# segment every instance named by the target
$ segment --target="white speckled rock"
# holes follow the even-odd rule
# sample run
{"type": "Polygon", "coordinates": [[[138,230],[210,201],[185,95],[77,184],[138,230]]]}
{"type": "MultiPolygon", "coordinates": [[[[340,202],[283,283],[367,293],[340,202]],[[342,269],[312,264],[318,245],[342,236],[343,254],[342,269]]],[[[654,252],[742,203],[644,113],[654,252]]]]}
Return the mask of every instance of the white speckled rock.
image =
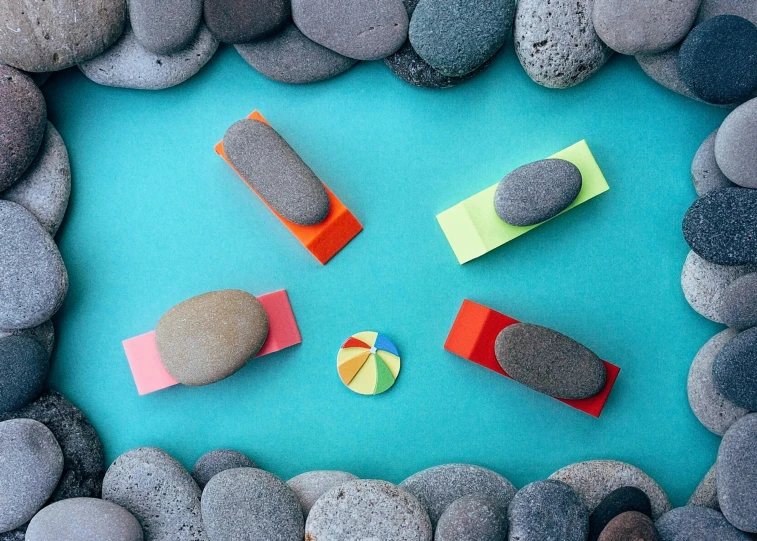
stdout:
{"type": "Polygon", "coordinates": [[[686,505],[695,506],[699,506],[711,508],[719,511],[720,509],[717,495],[716,476],[716,467],[714,464],[708,471],[694,491],[688,501],[686,505]]]}
{"type": "Polygon", "coordinates": [[[26,532],[26,541],[143,541],[143,530],[134,516],[122,507],[110,502],[95,498],[72,498],[54,503],[42,509],[31,521],[26,532]]]}
{"type": "Polygon", "coordinates": [[[356,476],[350,473],[341,471],[312,471],[303,473],[287,481],[287,483],[297,496],[305,518],[307,518],[310,510],[317,500],[326,492],[340,486],[349,481],[356,480],[356,476]]]}
{"type": "Polygon", "coordinates": [[[715,156],[715,141],[718,129],[712,132],[700,146],[696,153],[692,162],[691,173],[694,186],[696,193],[700,197],[713,190],[722,188],[735,186],[722,172],[717,164],[715,156]]]}

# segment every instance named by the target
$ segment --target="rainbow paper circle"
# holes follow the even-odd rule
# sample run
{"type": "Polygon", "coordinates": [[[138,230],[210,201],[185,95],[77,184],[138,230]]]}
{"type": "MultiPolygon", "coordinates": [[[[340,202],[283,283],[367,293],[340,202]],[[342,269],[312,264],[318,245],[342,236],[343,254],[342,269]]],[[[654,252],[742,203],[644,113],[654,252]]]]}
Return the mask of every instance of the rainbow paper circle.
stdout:
{"type": "Polygon", "coordinates": [[[401,363],[398,350],[391,340],[381,334],[370,331],[355,333],[341,346],[337,356],[337,368],[340,379],[351,390],[362,395],[375,395],[383,393],[393,386],[400,371],[401,363]]]}

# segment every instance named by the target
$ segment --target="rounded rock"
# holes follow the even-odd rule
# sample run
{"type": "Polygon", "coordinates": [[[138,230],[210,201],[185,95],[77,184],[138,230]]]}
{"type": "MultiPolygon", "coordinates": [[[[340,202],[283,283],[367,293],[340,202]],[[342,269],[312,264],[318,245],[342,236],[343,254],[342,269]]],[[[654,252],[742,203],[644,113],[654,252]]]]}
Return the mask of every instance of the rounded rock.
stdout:
{"type": "Polygon", "coordinates": [[[589,541],[596,541],[612,520],[616,517],[628,512],[636,512],[648,516],[651,524],[651,504],[648,496],[638,488],[630,486],[617,488],[605,497],[591,514],[590,519],[590,528],[589,541]]]}
{"type": "Polygon", "coordinates": [[[196,34],[202,18],[203,6],[203,0],[127,0],[129,17],[134,34],[139,41],[146,50],[158,55],[166,55],[181,51],[190,43],[196,34]]]}
{"type": "Polygon", "coordinates": [[[325,493],[346,483],[357,479],[357,477],[351,473],[340,471],[313,471],[300,474],[289,480],[287,484],[294,492],[297,497],[304,516],[306,519],[314,503],[325,493]]]}
{"type": "Polygon", "coordinates": [[[714,464],[702,479],[692,494],[687,503],[690,506],[701,506],[711,508],[720,511],[720,507],[717,494],[716,471],[716,467],[714,464]]]}
{"type": "Polygon", "coordinates": [[[461,498],[449,505],[440,518],[436,526],[434,540],[439,541],[503,541],[506,537],[508,526],[507,515],[499,506],[486,496],[476,493],[461,498]]]}
{"type": "Polygon", "coordinates": [[[668,89],[679,94],[697,101],[703,101],[688,89],[681,79],[678,70],[678,58],[679,46],[676,46],[671,49],[662,53],[646,55],[638,55],[635,57],[642,70],[652,79],[659,84],[668,89]]]}
{"type": "Polygon", "coordinates": [[[715,143],[715,155],[718,165],[726,177],[734,183],[747,188],[757,188],[757,157],[753,151],[757,146],[757,97],[738,107],[728,115],[719,128],[715,143]]]}
{"type": "Polygon", "coordinates": [[[49,356],[43,347],[34,339],[24,336],[10,336],[0,339],[0,413],[16,410],[26,405],[39,395],[42,390],[49,368],[48,360],[49,356]]]}
{"type": "Polygon", "coordinates": [[[698,24],[719,15],[734,15],[742,17],[757,25],[757,3],[750,2],[746,2],[742,0],[703,0],[697,17],[696,24],[698,24]]]}
{"type": "Polygon", "coordinates": [[[245,43],[261,39],[270,36],[288,23],[291,12],[289,0],[204,0],[204,19],[211,33],[221,41],[234,44],[245,43]]]}
{"type": "Polygon", "coordinates": [[[720,512],[704,507],[686,506],[672,510],[660,518],[656,523],[661,541],[715,540],[720,541],[749,541],[749,537],[732,526],[720,512]]]}
{"type": "Polygon", "coordinates": [[[722,303],[721,316],[724,323],[730,327],[741,330],[757,326],[757,273],[752,273],[743,276],[733,281],[727,288],[722,297],[722,303]]]}
{"type": "Polygon", "coordinates": [[[757,533],[757,414],[749,414],[733,424],[721,441],[716,464],[716,477],[718,501],[722,511],[729,522],[739,529],[751,533],[757,533]]]}
{"type": "Polygon", "coordinates": [[[51,319],[39,325],[31,328],[10,330],[0,329],[0,338],[4,338],[8,336],[27,336],[35,340],[43,346],[48,354],[48,360],[51,355],[53,350],[55,338],[55,332],[51,319]]]}
{"type": "Polygon", "coordinates": [[[692,162],[691,173],[695,190],[698,196],[702,196],[711,191],[722,188],[735,186],[722,172],[717,164],[715,154],[715,141],[718,130],[715,131],[709,135],[698,149],[692,162]]]}
{"type": "Polygon", "coordinates": [[[516,493],[508,509],[508,517],[510,523],[508,541],[586,541],[589,531],[589,514],[573,489],[564,482],[553,480],[531,482],[516,493]]]}
{"type": "Polygon", "coordinates": [[[629,511],[619,515],[612,519],[602,531],[598,538],[598,541],[660,541],[660,537],[654,524],[650,518],[645,514],[633,511],[629,511]]]}
{"type": "Polygon", "coordinates": [[[201,489],[216,475],[221,472],[229,469],[240,468],[253,468],[257,467],[255,463],[245,455],[236,451],[223,449],[219,449],[207,453],[201,456],[196,462],[191,472],[192,477],[201,489]]]}
{"type": "Polygon", "coordinates": [[[742,332],[726,342],[715,356],[712,371],[715,387],[723,396],[737,407],[744,408],[750,411],[757,411],[757,327],[742,332]]]}
{"type": "Polygon", "coordinates": [[[34,516],[26,532],[26,541],[143,541],[143,534],[141,526],[131,513],[116,504],[95,498],[73,498],[57,502],[44,508],[34,516]]]}
{"type": "Polygon", "coordinates": [[[420,57],[410,42],[406,41],[404,45],[395,53],[384,59],[385,64],[391,69],[393,73],[406,82],[414,86],[422,88],[443,89],[455,86],[467,80],[479,72],[485,65],[464,77],[448,77],[431,66],[420,57]]]}

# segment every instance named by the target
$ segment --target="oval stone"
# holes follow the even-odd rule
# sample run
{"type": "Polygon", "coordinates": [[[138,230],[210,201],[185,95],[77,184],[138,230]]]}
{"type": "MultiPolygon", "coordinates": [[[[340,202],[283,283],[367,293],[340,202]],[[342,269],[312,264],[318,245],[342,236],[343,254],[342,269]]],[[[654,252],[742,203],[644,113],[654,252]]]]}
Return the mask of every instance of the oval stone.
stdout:
{"type": "Polygon", "coordinates": [[[21,329],[38,325],[48,320],[58,310],[64,299],[68,289],[68,276],[64,263],[56,245],[51,237],[28,211],[16,203],[0,200],[0,329],[21,329]]]}
{"type": "Polygon", "coordinates": [[[517,226],[528,226],[543,222],[557,215],[568,207],[577,198],[582,186],[582,176],[580,171],[573,163],[560,159],[546,159],[524,165],[511,172],[501,180],[495,192],[494,205],[497,215],[506,223],[517,226]]]}
{"type": "Polygon", "coordinates": [[[604,498],[590,516],[590,526],[589,541],[596,541],[612,520],[616,517],[627,512],[638,512],[650,517],[651,524],[651,504],[648,496],[641,490],[636,487],[630,486],[625,486],[614,490],[604,498]]]}
{"type": "Polygon", "coordinates": [[[728,287],[724,293],[722,299],[722,308],[721,315],[724,323],[730,327],[741,330],[757,326],[757,273],[751,273],[734,280],[728,287]]]}
{"type": "Polygon", "coordinates": [[[747,19],[757,25],[757,3],[750,2],[746,2],[742,0],[703,0],[697,18],[697,24],[720,15],[736,15],[747,19]]]}
{"type": "Polygon", "coordinates": [[[0,338],[4,338],[8,336],[13,336],[18,335],[27,336],[35,340],[43,346],[48,354],[48,360],[52,352],[55,340],[55,332],[51,319],[39,325],[31,328],[10,330],[4,329],[0,329],[0,338]]]}
{"type": "Polygon", "coordinates": [[[718,165],[727,178],[738,185],[748,188],[757,188],[757,156],[754,150],[757,146],[757,97],[738,107],[726,117],[718,131],[715,143],[715,155],[718,165]]]}
{"type": "Polygon", "coordinates": [[[461,498],[449,505],[438,521],[434,537],[434,541],[501,541],[505,539],[508,527],[507,515],[497,504],[487,497],[479,493],[475,493],[461,498]]]}
{"type": "Polygon", "coordinates": [[[679,94],[698,101],[703,101],[687,88],[681,79],[678,70],[678,58],[679,46],[675,46],[669,50],[661,53],[645,55],[637,55],[635,58],[645,74],[659,84],[668,89],[679,94]]]}
{"type": "Polygon", "coordinates": [[[148,51],[158,55],[166,55],[181,51],[192,41],[198,29],[202,17],[203,7],[203,0],[128,0],[128,12],[134,34],[144,48],[148,51]]]}
{"type": "Polygon", "coordinates": [[[688,501],[686,505],[701,506],[711,508],[720,511],[717,493],[716,472],[716,465],[713,465],[708,471],[697,486],[688,501]]]}
{"type": "Polygon", "coordinates": [[[659,535],[655,526],[651,519],[645,514],[633,511],[629,511],[619,515],[612,519],[602,531],[598,538],[598,541],[661,541],[659,535]]]}
{"type": "Polygon", "coordinates": [[[163,315],[156,326],[156,343],[163,365],[174,378],[185,385],[206,385],[228,377],[245,365],[261,348],[268,335],[268,318],[264,306],[253,296],[241,290],[222,290],[202,294],[182,302],[172,308],[163,315]]]}
{"type": "Polygon", "coordinates": [[[141,526],[131,513],[116,504],[96,498],[73,498],[54,503],[44,508],[34,516],[27,529],[25,541],[143,541],[143,534],[141,526]]]}
{"type": "Polygon", "coordinates": [[[292,489],[297,497],[304,515],[306,519],[311,508],[320,497],[325,493],[350,481],[357,480],[356,476],[350,473],[341,471],[312,471],[303,473],[287,481],[287,485],[292,489]]]}
{"type": "Polygon", "coordinates": [[[718,130],[713,131],[700,146],[692,162],[691,173],[694,187],[698,196],[702,196],[711,191],[722,188],[735,186],[723,173],[720,169],[717,163],[715,153],[715,143],[718,130]]]}
{"type": "Polygon", "coordinates": [[[39,395],[42,390],[49,368],[48,360],[49,356],[44,348],[35,340],[26,336],[10,336],[0,339],[0,413],[16,410],[26,405],[39,395]]]}
{"type": "Polygon", "coordinates": [[[285,25],[289,21],[291,10],[289,0],[204,0],[204,16],[205,22],[213,35],[221,41],[235,44],[244,43],[261,39],[274,33],[285,25]]]}
{"type": "Polygon", "coordinates": [[[604,388],[606,381],[606,370],[601,360],[589,349],[567,336],[542,326],[521,323],[508,326],[498,334],[495,344],[495,355],[501,367],[514,379],[533,389],[557,398],[568,399],[583,399],[596,395],[604,388]]]}
{"type": "Polygon", "coordinates": [[[736,406],[753,411],[757,411],[757,328],[753,328],[740,333],[726,343],[716,355],[713,366],[713,377],[717,390],[728,400],[736,406]]]}
{"type": "Polygon", "coordinates": [[[239,452],[231,450],[219,449],[207,453],[201,456],[196,462],[192,470],[191,475],[201,489],[216,475],[221,472],[229,469],[240,468],[255,468],[256,464],[245,455],[239,452]]]}
{"type": "Polygon", "coordinates": [[[293,491],[277,477],[263,470],[252,468],[236,468],[223,471],[212,478],[205,487],[202,496],[202,519],[211,541],[230,541],[266,539],[281,541],[302,541],[304,534],[304,518],[297,499],[293,491]]]}
{"type": "Polygon", "coordinates": [[[554,480],[545,480],[528,484],[516,493],[509,507],[508,514],[510,525],[509,540],[530,541],[558,540],[563,541],[586,541],[589,531],[589,514],[577,495],[572,488],[563,482],[554,480]]]}
{"type": "Polygon", "coordinates": [[[655,523],[662,541],[714,540],[721,541],[749,541],[749,537],[731,525],[721,513],[709,508],[692,506],[685,506],[673,510],[667,513],[655,523]]]}
{"type": "Polygon", "coordinates": [[[322,222],[328,215],[330,208],[329,197],[323,185],[313,172],[281,136],[266,123],[251,119],[244,119],[233,124],[226,132],[223,139],[224,151],[235,169],[246,179],[261,197],[286,219],[301,225],[312,225],[322,222]]]}
{"type": "Polygon", "coordinates": [[[729,522],[741,530],[757,534],[757,414],[750,414],[740,419],[731,426],[721,441],[716,464],[716,476],[718,500],[722,511],[729,522]]]}

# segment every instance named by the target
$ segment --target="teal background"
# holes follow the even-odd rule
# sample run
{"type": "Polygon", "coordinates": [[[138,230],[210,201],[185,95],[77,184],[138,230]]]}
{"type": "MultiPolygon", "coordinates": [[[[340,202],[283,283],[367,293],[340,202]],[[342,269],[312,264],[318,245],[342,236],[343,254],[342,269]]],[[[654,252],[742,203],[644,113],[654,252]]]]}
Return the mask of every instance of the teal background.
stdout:
{"type": "Polygon", "coordinates": [[[74,69],[53,77],[45,88],[50,117],[67,141],[75,179],[67,218],[57,238],[71,277],[69,296],[55,320],[58,341],[51,384],[83,409],[103,438],[108,461],[135,446],[163,447],[189,467],[205,451],[225,446],[246,452],[265,468],[285,478],[310,469],[346,469],[358,475],[398,482],[420,469],[446,462],[469,462],[493,468],[521,486],[576,461],[597,458],[625,460],[646,470],[681,506],[714,460],[719,440],[696,421],[686,401],[686,377],[693,355],[719,328],[687,307],[678,280],[687,249],[679,224],[695,195],[688,170],[696,149],[728,112],[674,95],[647,78],[632,58],[615,57],[593,79],[571,90],[542,89],[527,78],[510,47],[476,78],[450,91],[416,89],[399,80],[380,62],[364,63],[332,81],[301,87],[271,82],[248,67],[232,48],[224,47],[200,74],[178,88],[157,92],[105,88],[90,82],[74,69]],[[204,388],[176,387],[143,397],[137,396],[120,341],[152,329],[165,310],[190,296],[222,288],[241,288],[256,294],[287,288],[303,335],[302,345],[256,360],[229,379],[204,388]],[[584,343],[623,371],[599,421],[442,350],[444,340],[463,298],[479,301],[521,320],[552,327],[584,343]],[[612,190],[468,265],[458,266],[434,215],[495,182],[516,166],[545,157],[585,137],[612,190]],[[364,224],[365,230],[326,266],[320,266],[212,150],[228,126],[257,107],[364,224]],[[343,339],[360,330],[381,330],[398,345],[404,363],[396,386],[380,397],[362,397],[347,390],[337,377],[334,358],[343,339]]]}

